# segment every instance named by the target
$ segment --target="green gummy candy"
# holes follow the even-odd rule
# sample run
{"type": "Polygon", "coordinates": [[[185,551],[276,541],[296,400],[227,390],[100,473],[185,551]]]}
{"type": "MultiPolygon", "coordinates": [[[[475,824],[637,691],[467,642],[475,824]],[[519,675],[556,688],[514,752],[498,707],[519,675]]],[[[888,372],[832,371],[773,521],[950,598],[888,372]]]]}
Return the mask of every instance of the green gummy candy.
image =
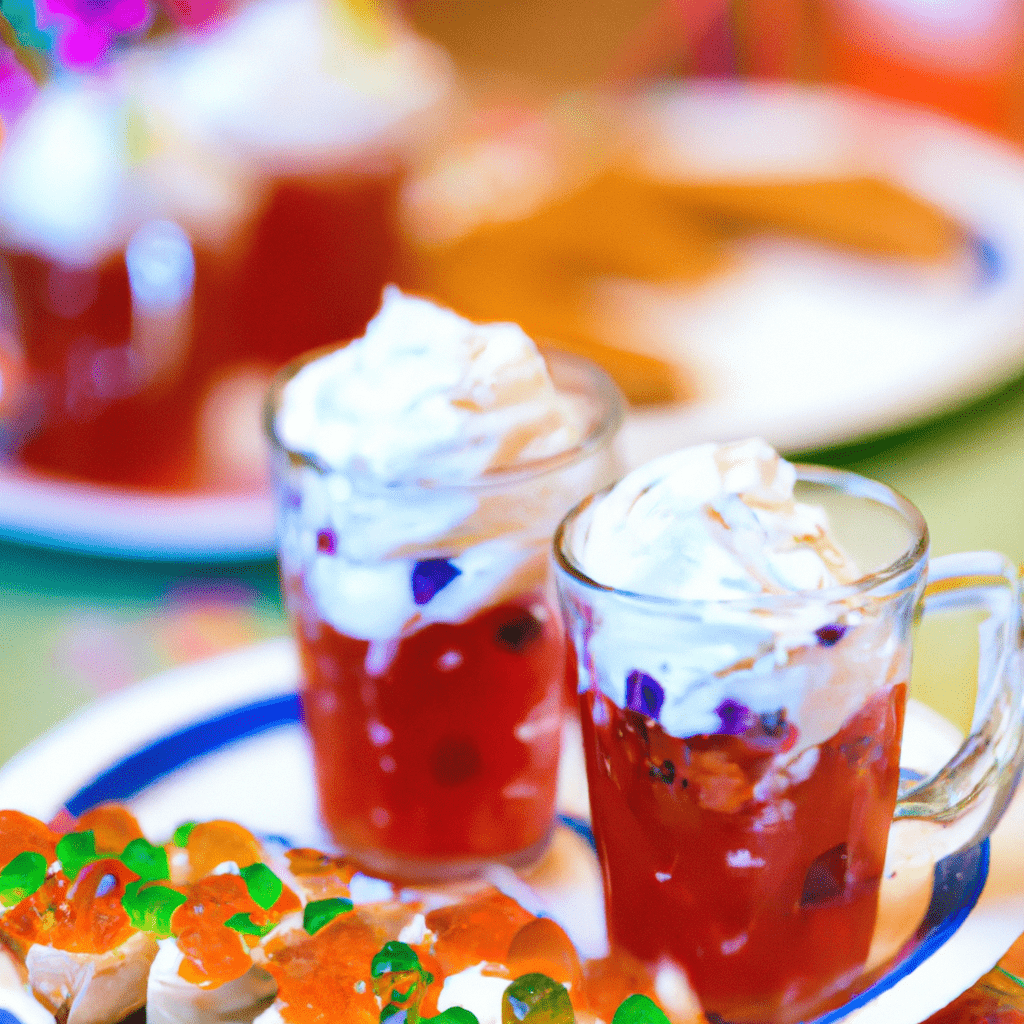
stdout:
{"type": "Polygon", "coordinates": [[[186,902],[186,897],[181,893],[165,886],[153,885],[141,890],[141,882],[137,881],[128,884],[121,903],[132,925],[140,930],[154,933],[158,938],[167,938],[172,934],[171,919],[175,910],[186,902]]]}
{"type": "Polygon", "coordinates": [[[250,896],[256,904],[265,910],[269,910],[281,896],[283,889],[283,884],[270,868],[261,862],[257,862],[240,869],[240,874],[246,884],[250,896]]]}
{"type": "Polygon", "coordinates": [[[341,914],[351,911],[353,907],[352,901],[344,898],[330,898],[311,902],[305,905],[303,913],[303,925],[308,934],[313,935],[341,914]]]}
{"type": "Polygon", "coordinates": [[[420,971],[421,967],[417,954],[409,945],[396,941],[388,941],[373,958],[371,962],[371,976],[378,979],[385,974],[409,971],[420,971]]]}
{"type": "Polygon", "coordinates": [[[0,872],[0,904],[6,907],[11,907],[32,895],[40,888],[45,880],[48,867],[45,856],[36,852],[28,851],[15,856],[0,872]]]}
{"type": "Polygon", "coordinates": [[[641,994],[635,994],[628,997],[620,1005],[613,1016],[612,1024],[670,1024],[668,1017],[650,998],[641,994]]]}
{"type": "Polygon", "coordinates": [[[259,925],[253,922],[249,914],[245,913],[238,913],[225,921],[225,926],[240,933],[259,937],[263,937],[271,931],[275,926],[274,922],[269,922],[264,925],[259,925]]]}
{"type": "Polygon", "coordinates": [[[56,853],[64,873],[72,881],[76,879],[81,869],[88,864],[103,858],[96,852],[94,831],[90,830],[84,832],[67,834],[56,844],[56,853]]]}
{"type": "Polygon", "coordinates": [[[180,824],[174,832],[172,838],[174,845],[180,848],[186,848],[189,837],[192,831],[198,823],[194,821],[189,821],[180,824]]]}
{"type": "Polygon", "coordinates": [[[142,881],[152,881],[167,880],[170,876],[168,860],[166,852],[163,848],[152,845],[145,839],[140,837],[130,842],[122,853],[120,858],[123,863],[139,876],[142,881]]]}
{"type": "Polygon", "coordinates": [[[502,997],[502,1024],[575,1024],[575,1015],[565,986],[540,973],[531,973],[518,978],[507,987],[502,997]]]}
{"type": "Polygon", "coordinates": [[[479,1021],[475,1014],[465,1008],[456,1006],[447,1009],[436,1016],[423,1019],[428,1024],[479,1024],[479,1021]]]}

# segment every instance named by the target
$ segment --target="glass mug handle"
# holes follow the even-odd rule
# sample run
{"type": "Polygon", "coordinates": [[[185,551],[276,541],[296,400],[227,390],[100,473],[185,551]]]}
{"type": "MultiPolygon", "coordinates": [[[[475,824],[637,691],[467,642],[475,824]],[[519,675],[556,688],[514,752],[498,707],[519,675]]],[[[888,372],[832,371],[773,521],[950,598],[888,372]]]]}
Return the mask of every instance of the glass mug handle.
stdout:
{"type": "Polygon", "coordinates": [[[991,833],[1012,797],[1024,763],[1024,661],[1022,657],[1021,574],[1003,555],[990,552],[973,552],[936,557],[930,561],[922,611],[926,614],[938,611],[980,609],[990,613],[981,624],[977,698],[970,734],[949,762],[928,779],[902,783],[894,818],[933,821],[950,827],[944,844],[946,853],[976,843],[991,833]]]}

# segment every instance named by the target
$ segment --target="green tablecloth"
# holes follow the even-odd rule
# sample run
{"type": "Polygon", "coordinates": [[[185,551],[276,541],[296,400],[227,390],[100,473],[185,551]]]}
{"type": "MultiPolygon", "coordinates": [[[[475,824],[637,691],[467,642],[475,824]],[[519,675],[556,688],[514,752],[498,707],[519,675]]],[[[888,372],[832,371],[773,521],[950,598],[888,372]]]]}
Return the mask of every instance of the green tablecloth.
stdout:
{"type": "MultiPolygon", "coordinates": [[[[217,566],[108,560],[0,543],[0,605],[4,633],[0,646],[0,763],[64,717],[102,696],[172,665],[186,663],[287,631],[273,561],[217,566]]],[[[800,454],[802,460],[844,466],[889,484],[917,503],[930,525],[934,554],[985,548],[1000,550],[1019,563],[1024,557],[1024,381],[1023,377],[968,408],[903,433],[835,450],[800,454]]],[[[965,728],[969,724],[971,696],[963,681],[973,678],[975,653],[970,622],[953,628],[946,624],[926,630],[919,645],[914,677],[914,692],[965,728]]]]}

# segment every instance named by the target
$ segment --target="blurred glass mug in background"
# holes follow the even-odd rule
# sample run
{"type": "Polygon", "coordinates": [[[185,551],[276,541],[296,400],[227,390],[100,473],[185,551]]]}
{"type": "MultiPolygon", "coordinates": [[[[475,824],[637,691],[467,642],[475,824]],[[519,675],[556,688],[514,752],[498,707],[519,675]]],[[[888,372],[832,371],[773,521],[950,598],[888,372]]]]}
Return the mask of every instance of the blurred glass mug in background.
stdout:
{"type": "MultiPolygon", "coordinates": [[[[266,412],[279,521],[279,550],[283,590],[301,659],[303,716],[312,745],[321,816],[341,848],[369,869],[407,879],[471,874],[489,860],[528,861],[544,848],[552,831],[561,731],[566,702],[566,640],[548,574],[552,531],[566,508],[618,472],[613,443],[622,415],[622,396],[603,371],[584,360],[555,352],[545,355],[556,392],[583,416],[569,446],[527,461],[501,462],[500,451],[521,445],[534,429],[551,430],[549,413],[509,430],[502,402],[531,403],[533,379],[516,372],[510,381],[495,382],[475,377],[450,352],[406,353],[401,365],[391,362],[392,395],[404,395],[411,378],[447,376],[463,397],[453,397],[429,384],[425,399],[385,399],[380,390],[362,383],[343,398],[287,390],[306,366],[315,370],[339,353],[314,353],[283,371],[271,392],[266,412]],[[374,453],[347,457],[334,467],[286,436],[281,412],[300,406],[343,406],[346,416],[331,426],[319,421],[315,433],[322,439],[358,431],[358,423],[395,404],[394,412],[365,433],[374,453]],[[463,460],[495,441],[499,462],[478,476],[464,473],[463,460]],[[413,454],[407,475],[377,473],[376,454],[393,467],[388,440],[413,454]],[[451,453],[430,434],[430,426],[469,415],[451,453]]],[[[419,344],[412,324],[397,345],[419,344]]],[[[380,351],[360,357],[362,366],[380,363],[380,351]]]]}
{"type": "Polygon", "coordinates": [[[16,457],[29,468],[98,483],[169,490],[250,488],[266,482],[258,416],[275,370],[304,350],[356,336],[364,329],[398,260],[397,202],[401,180],[451,87],[445,56],[381,14],[368,27],[350,7],[312,0],[260,0],[206,26],[202,34],[147,41],[119,53],[94,73],[58,76],[45,84],[9,131],[0,154],[0,264],[28,374],[17,424],[7,430],[16,457]]]}
{"type": "MultiPolygon", "coordinates": [[[[845,1000],[858,987],[871,944],[892,815],[944,823],[944,853],[981,839],[995,826],[1017,782],[1022,754],[1021,630],[1018,573],[1001,556],[984,553],[928,559],[928,532],[919,511],[890,489],[847,472],[798,466],[797,499],[826,509],[834,537],[868,574],[843,585],[695,600],[618,589],[588,575],[593,526],[603,504],[626,500],[597,493],[570,512],[556,534],[557,581],[567,628],[575,644],[593,826],[603,871],[610,941],[646,962],[682,964],[706,1011],[730,1022],[791,1022],[812,1018],[845,1000]],[[945,768],[921,784],[900,785],[899,759],[911,657],[911,625],[920,609],[986,609],[974,733],[945,768]]],[[[710,533],[725,527],[728,551],[766,580],[772,574],[752,544],[766,535],[732,530],[745,517],[773,507],[743,495],[750,508],[716,502],[709,514],[710,533]]],[[[678,538],[678,550],[692,552],[692,534],[678,538]]],[[[826,565],[836,552],[827,541],[820,546],[826,565]]],[[[647,500],[637,485],[626,497],[647,500]]]]}

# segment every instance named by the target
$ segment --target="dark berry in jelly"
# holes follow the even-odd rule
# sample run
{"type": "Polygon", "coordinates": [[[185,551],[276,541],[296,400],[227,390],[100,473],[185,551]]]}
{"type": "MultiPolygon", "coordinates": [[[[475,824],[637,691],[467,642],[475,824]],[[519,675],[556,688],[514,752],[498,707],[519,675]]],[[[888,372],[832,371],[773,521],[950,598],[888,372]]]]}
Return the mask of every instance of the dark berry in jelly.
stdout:
{"type": "Polygon", "coordinates": [[[337,547],[337,538],[335,532],[331,529],[322,529],[317,532],[316,539],[316,547],[318,552],[323,554],[332,555],[336,553],[337,547]]]}
{"type": "Polygon", "coordinates": [[[752,712],[744,705],[731,699],[726,699],[720,703],[715,710],[722,723],[717,733],[727,735],[741,735],[751,729],[757,720],[752,712]]]}
{"type": "Polygon", "coordinates": [[[495,642],[500,646],[514,652],[521,652],[540,639],[543,633],[543,626],[534,616],[526,611],[521,614],[503,623],[495,632],[495,642]]]}
{"type": "Polygon", "coordinates": [[[652,765],[650,769],[650,776],[660,780],[670,785],[675,781],[676,771],[674,763],[670,760],[665,760],[659,765],[652,765]]]}
{"type": "Polygon", "coordinates": [[[841,640],[847,630],[847,626],[837,623],[823,626],[816,630],[815,634],[819,642],[822,646],[829,647],[833,646],[841,640]]]}
{"type": "Polygon", "coordinates": [[[851,766],[856,766],[870,756],[877,743],[873,737],[866,735],[861,735],[852,738],[841,744],[839,749],[851,766]]]}
{"type": "Polygon", "coordinates": [[[455,736],[442,739],[435,747],[431,757],[431,770],[437,782],[444,786],[456,786],[466,782],[478,775],[481,769],[481,760],[478,748],[473,740],[468,737],[455,736]]]}
{"type": "Polygon", "coordinates": [[[428,559],[417,562],[414,567],[411,581],[414,601],[418,605],[426,604],[457,577],[462,571],[446,559],[428,559]]]}
{"type": "Polygon", "coordinates": [[[811,865],[806,873],[801,901],[802,906],[813,906],[827,903],[841,896],[845,888],[845,879],[848,860],[847,843],[840,843],[820,855],[811,865]]]}
{"type": "Polygon", "coordinates": [[[660,714],[665,698],[664,690],[658,681],[648,674],[635,669],[628,675],[626,683],[626,702],[628,708],[650,718],[657,719],[660,714]]]}

